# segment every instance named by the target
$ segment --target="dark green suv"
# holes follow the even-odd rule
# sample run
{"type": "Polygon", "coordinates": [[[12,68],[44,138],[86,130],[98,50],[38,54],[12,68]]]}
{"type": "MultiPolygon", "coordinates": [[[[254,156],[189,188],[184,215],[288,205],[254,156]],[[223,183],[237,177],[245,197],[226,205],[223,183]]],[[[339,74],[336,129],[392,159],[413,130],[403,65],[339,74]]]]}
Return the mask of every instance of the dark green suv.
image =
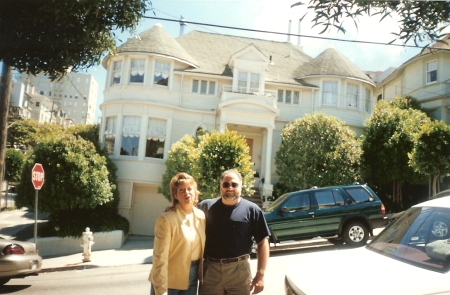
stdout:
{"type": "Polygon", "coordinates": [[[301,240],[319,237],[327,239],[333,243],[345,243],[351,246],[361,246],[367,243],[369,235],[373,235],[373,228],[384,226],[387,222],[385,207],[371,188],[366,185],[355,184],[330,187],[314,188],[284,194],[265,209],[264,215],[271,232],[271,242],[275,244],[286,240],[301,240]]]}

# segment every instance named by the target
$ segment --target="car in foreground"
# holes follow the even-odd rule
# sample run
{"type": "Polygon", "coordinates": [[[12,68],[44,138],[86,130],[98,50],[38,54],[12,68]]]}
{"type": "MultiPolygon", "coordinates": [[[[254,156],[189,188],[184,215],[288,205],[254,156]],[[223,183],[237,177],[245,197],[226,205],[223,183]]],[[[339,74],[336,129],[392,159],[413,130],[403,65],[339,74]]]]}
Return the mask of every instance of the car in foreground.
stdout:
{"type": "Polygon", "coordinates": [[[398,295],[450,294],[450,195],[416,205],[407,210],[398,219],[391,223],[366,246],[362,248],[325,251],[299,255],[285,275],[285,295],[345,294],[350,295],[362,294],[369,295],[375,294],[398,295]]]}
{"type": "Polygon", "coordinates": [[[23,278],[29,276],[38,275],[42,266],[42,259],[38,254],[37,249],[35,244],[30,242],[24,242],[0,238],[0,286],[6,284],[10,279],[23,278]]]}
{"type": "Polygon", "coordinates": [[[364,246],[375,228],[386,226],[388,220],[383,203],[369,186],[362,184],[353,184],[319,188],[315,187],[310,189],[287,193],[281,196],[264,210],[264,215],[271,233],[271,242],[275,244],[283,241],[294,240],[304,240],[318,237],[327,239],[333,243],[345,243],[352,246],[364,246]]]}

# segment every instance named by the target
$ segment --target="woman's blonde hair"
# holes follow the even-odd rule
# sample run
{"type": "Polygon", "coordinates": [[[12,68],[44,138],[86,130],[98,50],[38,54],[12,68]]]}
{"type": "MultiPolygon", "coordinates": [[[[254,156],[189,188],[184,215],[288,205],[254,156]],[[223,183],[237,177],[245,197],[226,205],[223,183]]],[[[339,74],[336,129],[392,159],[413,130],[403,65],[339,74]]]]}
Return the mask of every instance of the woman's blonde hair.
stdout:
{"type": "Polygon", "coordinates": [[[196,206],[198,202],[199,192],[197,189],[197,184],[193,177],[190,175],[184,172],[179,172],[181,173],[178,173],[171,179],[170,184],[170,192],[172,200],[172,205],[173,207],[180,202],[174,197],[176,197],[178,188],[181,184],[190,185],[193,187],[194,193],[193,191],[194,198],[193,205],[196,206]]]}

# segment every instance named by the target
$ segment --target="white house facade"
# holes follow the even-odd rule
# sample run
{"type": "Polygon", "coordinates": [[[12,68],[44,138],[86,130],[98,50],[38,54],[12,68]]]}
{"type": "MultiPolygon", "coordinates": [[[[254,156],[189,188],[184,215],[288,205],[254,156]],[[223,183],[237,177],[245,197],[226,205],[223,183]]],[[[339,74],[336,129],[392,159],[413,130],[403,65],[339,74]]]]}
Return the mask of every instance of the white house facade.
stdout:
{"type": "Polygon", "coordinates": [[[375,92],[377,97],[387,100],[392,100],[397,96],[411,96],[415,98],[420,102],[422,107],[431,111],[435,119],[441,120],[447,124],[450,124],[449,108],[450,104],[450,34],[444,40],[447,44],[439,42],[435,44],[429,49],[423,51],[407,61],[394,71],[379,84],[375,92]]]}
{"type": "Polygon", "coordinates": [[[314,59],[289,42],[279,42],[194,31],[174,39],[161,25],[156,25],[135,38],[129,40],[119,47],[116,55],[108,57],[102,62],[108,73],[103,102],[100,107],[102,112],[101,141],[118,167],[118,183],[121,199],[119,207],[120,214],[130,219],[132,234],[153,235],[154,222],[168,204],[167,200],[156,192],[165,170],[165,160],[172,144],[178,141],[186,134],[195,135],[199,129],[223,132],[228,128],[246,137],[255,170],[264,181],[255,182],[264,197],[271,195],[274,183],[278,180],[274,163],[275,154],[281,142],[281,131],[285,124],[310,113],[319,112],[338,117],[358,134],[362,133],[365,120],[369,117],[376,99],[374,99],[375,83],[365,74],[335,49],[329,48],[314,59]]]}

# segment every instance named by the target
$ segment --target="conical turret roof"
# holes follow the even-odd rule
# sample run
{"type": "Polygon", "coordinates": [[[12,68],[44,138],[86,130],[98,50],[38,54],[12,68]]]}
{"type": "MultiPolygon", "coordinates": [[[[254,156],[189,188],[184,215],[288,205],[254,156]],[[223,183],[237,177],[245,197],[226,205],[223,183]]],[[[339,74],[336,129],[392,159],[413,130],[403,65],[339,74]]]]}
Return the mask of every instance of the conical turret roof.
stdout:
{"type": "Polygon", "coordinates": [[[177,42],[161,25],[157,24],[134,38],[131,38],[117,48],[117,53],[133,53],[140,52],[138,53],[156,54],[166,56],[170,58],[173,58],[186,63],[194,67],[198,67],[197,61],[181,46],[177,42]]]}
{"type": "Polygon", "coordinates": [[[305,77],[330,75],[355,78],[367,81],[373,84],[373,81],[361,70],[348,59],[334,48],[328,48],[323,52],[307,64],[301,65],[298,69],[298,74],[297,78],[301,79],[305,77]]]}

